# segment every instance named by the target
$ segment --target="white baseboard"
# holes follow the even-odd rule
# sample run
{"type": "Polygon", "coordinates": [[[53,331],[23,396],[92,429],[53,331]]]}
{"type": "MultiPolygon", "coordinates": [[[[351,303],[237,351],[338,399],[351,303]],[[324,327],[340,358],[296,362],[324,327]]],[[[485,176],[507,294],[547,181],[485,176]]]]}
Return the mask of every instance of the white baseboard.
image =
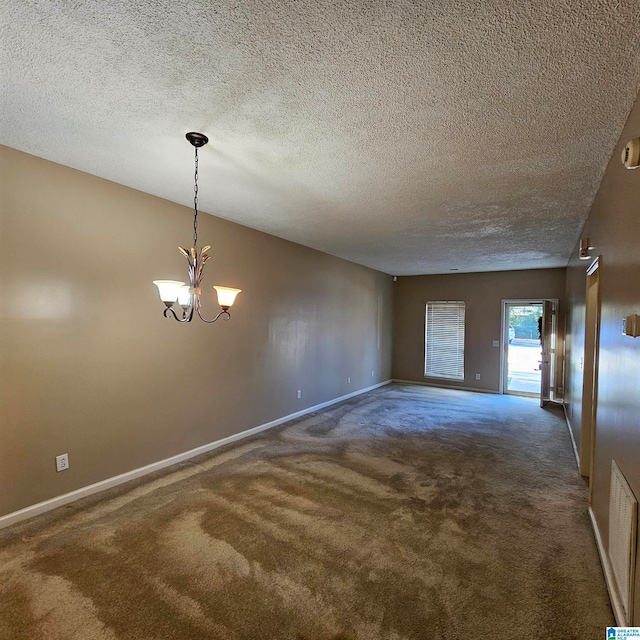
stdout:
{"type": "Polygon", "coordinates": [[[494,394],[499,394],[499,391],[492,390],[488,389],[472,388],[454,385],[441,384],[424,381],[414,381],[394,378],[391,382],[402,384],[408,384],[440,388],[446,389],[467,391],[472,392],[494,394]]]}
{"type": "Polygon", "coordinates": [[[162,469],[242,439],[294,419],[362,394],[391,383],[392,379],[382,382],[317,405],[310,407],[275,420],[196,448],[160,461],[135,469],[36,504],[0,517],[0,529],[25,520],[88,496],[162,469]]]}
{"type": "Polygon", "coordinates": [[[571,424],[568,417],[567,412],[566,403],[565,405],[563,401],[563,408],[565,419],[570,437],[577,465],[578,470],[580,473],[580,459],[579,454],[571,426],[571,424]]]}
{"type": "Polygon", "coordinates": [[[595,516],[591,507],[589,507],[589,513],[600,558],[611,603],[617,626],[621,627],[628,626],[632,622],[625,620],[624,610],[616,589],[614,581],[613,572],[606,552],[604,548],[595,516]]]}

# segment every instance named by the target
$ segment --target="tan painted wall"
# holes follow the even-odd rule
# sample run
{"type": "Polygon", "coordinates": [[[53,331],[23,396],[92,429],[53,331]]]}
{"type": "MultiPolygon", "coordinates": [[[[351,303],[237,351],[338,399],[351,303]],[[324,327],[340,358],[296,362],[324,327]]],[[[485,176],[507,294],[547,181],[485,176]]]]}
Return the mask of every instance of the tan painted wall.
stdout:
{"type": "MultiPolygon", "coordinates": [[[[600,279],[601,313],[600,350],[595,458],[592,505],[604,546],[608,547],[608,508],[610,484],[611,460],[615,459],[635,494],[640,500],[640,338],[629,338],[621,335],[622,317],[635,313],[640,314],[640,170],[626,170],[620,162],[621,151],[629,139],[640,136],[640,98],[638,98],[610,161],[582,235],[590,238],[595,248],[592,254],[601,256],[600,279]]],[[[584,354],[585,272],[589,262],[579,261],[577,245],[568,270],[567,286],[569,339],[567,343],[567,411],[576,440],[580,437],[580,406],[582,399],[582,372],[580,361],[584,354]]],[[[640,555],[636,575],[634,625],[640,625],[640,555]]]]}
{"type": "MultiPolygon", "coordinates": [[[[391,277],[208,215],[200,215],[199,238],[214,247],[205,274],[205,285],[220,284],[241,288],[231,321],[205,325],[198,321],[185,326],[164,318],[153,279],[183,279],[187,266],[176,245],[191,246],[192,210],[5,147],[0,147],[1,174],[0,319],[0,515],[157,461],[390,378],[391,277]],[[71,469],[56,474],[54,456],[68,451],[71,469]]],[[[204,303],[209,314],[216,312],[213,295],[204,303]]]]}
{"type": "Polygon", "coordinates": [[[450,386],[498,392],[500,381],[500,348],[492,345],[494,340],[501,340],[502,299],[527,299],[556,298],[560,300],[560,313],[562,314],[565,280],[565,269],[540,270],[399,277],[394,287],[393,357],[392,374],[394,378],[417,382],[428,382],[450,386]],[[424,378],[424,352],[425,306],[429,300],[465,300],[466,329],[465,334],[465,380],[459,382],[424,378]],[[479,381],[474,378],[477,372],[481,376],[479,381]]]}

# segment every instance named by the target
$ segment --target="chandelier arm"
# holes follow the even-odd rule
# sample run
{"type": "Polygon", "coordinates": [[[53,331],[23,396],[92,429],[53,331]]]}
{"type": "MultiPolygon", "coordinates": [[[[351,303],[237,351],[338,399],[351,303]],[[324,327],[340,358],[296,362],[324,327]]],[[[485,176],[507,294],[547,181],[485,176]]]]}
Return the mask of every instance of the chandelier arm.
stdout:
{"type": "Polygon", "coordinates": [[[203,322],[208,323],[213,323],[222,317],[225,321],[229,320],[231,316],[228,310],[224,309],[217,314],[212,320],[208,320],[203,317],[200,311],[199,305],[196,305],[196,310],[198,315],[203,322]]]}
{"type": "Polygon", "coordinates": [[[178,317],[173,309],[169,307],[165,308],[165,309],[163,314],[165,318],[171,317],[167,314],[171,313],[175,320],[179,322],[187,322],[191,320],[190,316],[183,317],[182,319],[178,318],[178,317]]]}

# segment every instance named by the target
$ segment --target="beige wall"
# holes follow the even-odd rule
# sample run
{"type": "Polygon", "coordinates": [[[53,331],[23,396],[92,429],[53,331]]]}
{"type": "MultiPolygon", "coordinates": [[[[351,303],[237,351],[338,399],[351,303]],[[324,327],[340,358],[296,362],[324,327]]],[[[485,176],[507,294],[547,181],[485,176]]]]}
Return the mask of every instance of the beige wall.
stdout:
{"type": "MultiPolygon", "coordinates": [[[[199,216],[200,243],[214,245],[205,274],[205,289],[216,283],[241,288],[231,321],[207,325],[197,321],[185,326],[164,318],[153,279],[184,279],[187,266],[176,245],[191,246],[192,210],[5,147],[0,147],[1,176],[0,317],[0,515],[166,458],[390,378],[391,277],[208,215],[199,216]],[[71,469],[56,474],[54,456],[68,451],[71,469]]],[[[216,312],[213,297],[206,293],[204,306],[210,315],[216,312]]]]}
{"type": "Polygon", "coordinates": [[[492,346],[494,340],[501,340],[502,299],[530,299],[559,298],[562,313],[562,300],[564,296],[565,269],[540,270],[399,277],[394,287],[393,357],[392,374],[395,379],[442,384],[458,387],[498,392],[500,381],[500,348],[492,346]],[[465,381],[447,381],[424,378],[424,352],[425,306],[429,300],[456,300],[465,301],[465,381]],[[480,373],[480,380],[475,379],[475,373],[480,373]]]}
{"type": "MultiPolygon", "coordinates": [[[[640,136],[640,97],[636,103],[611,159],[584,230],[583,237],[589,237],[595,248],[592,255],[601,255],[600,277],[601,319],[596,438],[592,505],[599,531],[606,549],[608,545],[608,513],[611,461],[615,459],[636,496],[640,499],[640,338],[629,338],[621,334],[622,318],[633,313],[640,314],[640,170],[626,170],[620,162],[621,150],[629,139],[640,136]]],[[[584,333],[586,268],[590,263],[579,260],[577,245],[568,270],[567,287],[568,307],[567,366],[567,411],[575,439],[580,440],[582,389],[581,359],[584,354],[584,333]]],[[[634,625],[640,625],[640,554],[634,591],[636,595],[634,625]]]]}

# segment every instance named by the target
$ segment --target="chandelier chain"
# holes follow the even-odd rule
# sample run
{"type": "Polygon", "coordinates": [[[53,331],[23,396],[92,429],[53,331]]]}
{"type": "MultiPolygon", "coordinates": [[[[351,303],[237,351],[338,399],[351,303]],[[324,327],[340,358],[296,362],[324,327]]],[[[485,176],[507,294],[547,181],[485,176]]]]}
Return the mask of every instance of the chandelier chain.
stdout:
{"type": "Polygon", "coordinates": [[[195,161],[194,184],[194,227],[193,246],[195,250],[197,246],[197,227],[198,205],[198,150],[195,146],[195,161]]]}

